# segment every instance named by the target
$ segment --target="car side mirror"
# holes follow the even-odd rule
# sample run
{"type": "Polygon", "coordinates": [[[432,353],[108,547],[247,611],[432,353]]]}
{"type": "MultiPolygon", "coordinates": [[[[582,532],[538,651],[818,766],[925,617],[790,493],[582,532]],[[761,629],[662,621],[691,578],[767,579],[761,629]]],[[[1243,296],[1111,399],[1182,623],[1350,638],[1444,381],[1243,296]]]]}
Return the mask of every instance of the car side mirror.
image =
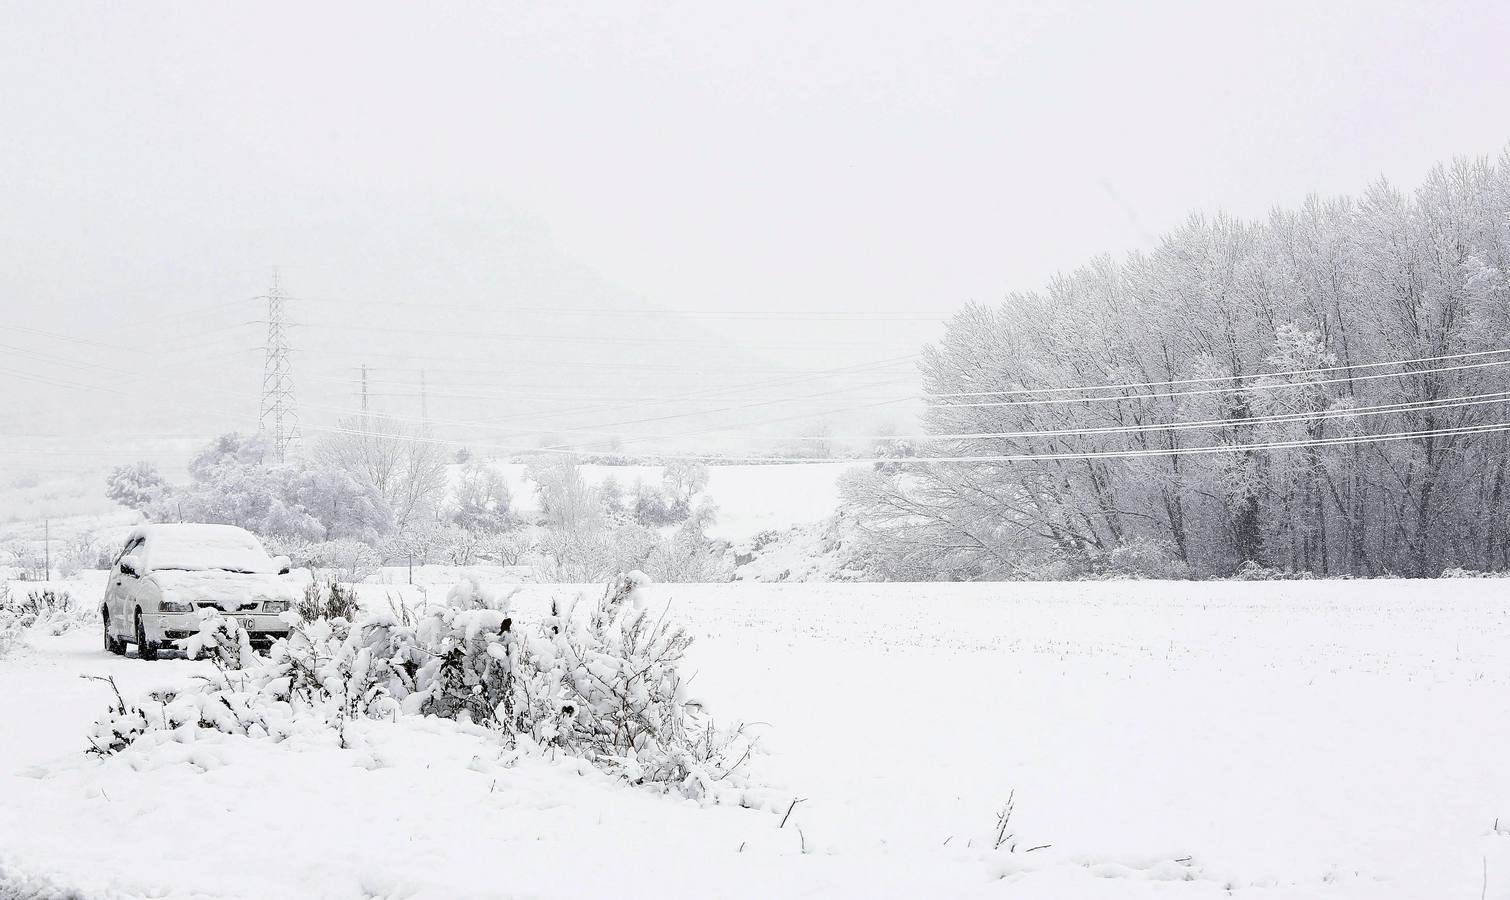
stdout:
{"type": "Polygon", "coordinates": [[[277,569],[278,575],[286,575],[291,573],[291,561],[289,557],[285,555],[281,555],[273,558],[272,562],[277,569]]]}
{"type": "Polygon", "coordinates": [[[119,564],[121,574],[133,577],[139,577],[140,571],[140,562],[135,555],[129,555],[122,558],[119,564]]]}

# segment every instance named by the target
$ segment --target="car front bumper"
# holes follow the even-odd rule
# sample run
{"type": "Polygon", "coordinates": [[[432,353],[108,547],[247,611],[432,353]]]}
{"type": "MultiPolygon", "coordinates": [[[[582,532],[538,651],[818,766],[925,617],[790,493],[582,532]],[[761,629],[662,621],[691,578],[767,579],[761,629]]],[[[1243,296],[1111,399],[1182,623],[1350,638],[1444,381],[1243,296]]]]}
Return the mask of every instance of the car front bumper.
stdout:
{"type": "MultiPolygon", "coordinates": [[[[199,633],[200,623],[198,613],[171,614],[167,613],[143,614],[142,621],[147,640],[155,644],[166,645],[199,633]]],[[[277,615],[259,612],[225,613],[227,618],[235,619],[247,632],[253,644],[270,644],[278,638],[287,636],[291,627],[277,615]]]]}

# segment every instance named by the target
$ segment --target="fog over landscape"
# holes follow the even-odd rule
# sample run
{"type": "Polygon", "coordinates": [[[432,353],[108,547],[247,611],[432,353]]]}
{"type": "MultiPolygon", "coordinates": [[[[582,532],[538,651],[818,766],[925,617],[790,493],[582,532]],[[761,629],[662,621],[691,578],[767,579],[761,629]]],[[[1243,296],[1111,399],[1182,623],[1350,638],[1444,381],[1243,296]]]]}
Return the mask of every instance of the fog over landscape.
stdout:
{"type": "MultiPolygon", "coordinates": [[[[914,429],[918,403],[857,407],[917,392],[912,357],[959,305],[1032,289],[1099,254],[1149,248],[1194,209],[1257,218],[1313,194],[1357,193],[1379,176],[1412,188],[1437,161],[1501,150],[1504,14],[1491,4],[1454,6],[1266,4],[1237,16],[1201,5],[963,4],[944,16],[908,6],[734,9],[703,4],[608,8],[458,5],[441,12],[404,6],[230,9],[177,4],[138,9],[67,3],[9,7],[3,41],[0,153],[6,200],[0,217],[7,355],[1,398],[7,464],[51,468],[183,455],[164,433],[200,437],[257,424],[268,285],[276,267],[288,296],[301,420],[328,424],[357,405],[359,365],[367,364],[384,408],[415,416],[421,368],[439,420],[509,419],[493,440],[530,446],[566,427],[655,436],[738,424],[721,449],[738,449],[744,428],[771,437],[831,419],[836,430],[914,429]],[[827,393],[825,398],[698,416],[712,404],[658,401],[711,388],[745,403],[827,393]],[[589,414],[540,395],[624,398],[589,414]],[[793,383],[790,377],[869,363],[877,366],[793,383]],[[663,424],[612,424],[677,413],[663,424]]],[[[480,441],[488,432],[435,426],[438,433],[480,441]]]]}

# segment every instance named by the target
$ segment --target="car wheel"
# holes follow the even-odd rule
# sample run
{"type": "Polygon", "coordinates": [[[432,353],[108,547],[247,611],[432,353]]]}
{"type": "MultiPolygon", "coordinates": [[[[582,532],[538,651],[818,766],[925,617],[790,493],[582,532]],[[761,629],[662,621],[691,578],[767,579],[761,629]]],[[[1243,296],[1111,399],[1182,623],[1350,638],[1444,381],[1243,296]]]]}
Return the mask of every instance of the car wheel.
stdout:
{"type": "Polygon", "coordinates": [[[110,622],[108,609],[102,611],[103,628],[104,638],[104,647],[107,652],[118,655],[124,654],[125,650],[125,641],[112,637],[110,630],[110,622]]]}
{"type": "Polygon", "coordinates": [[[144,626],[139,609],[135,615],[135,640],[137,647],[138,657],[143,660],[155,660],[157,656],[157,647],[146,640],[144,626]]]}

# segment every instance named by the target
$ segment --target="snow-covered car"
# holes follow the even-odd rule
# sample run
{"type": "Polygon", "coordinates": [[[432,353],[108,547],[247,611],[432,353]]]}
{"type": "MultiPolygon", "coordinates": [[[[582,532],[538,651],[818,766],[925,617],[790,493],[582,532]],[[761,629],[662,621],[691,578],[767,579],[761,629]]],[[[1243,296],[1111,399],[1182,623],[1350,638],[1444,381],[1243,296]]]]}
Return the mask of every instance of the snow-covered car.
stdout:
{"type": "Polygon", "coordinates": [[[267,646],[290,629],[279,616],[291,608],[299,593],[289,575],[288,557],[270,557],[255,536],[240,527],[208,524],[159,524],[140,526],[131,532],[109,573],[102,609],[105,649],[122,655],[128,643],[134,643],[141,659],[155,659],[158,651],[199,631],[201,609],[216,608],[239,621],[255,646],[267,646]]]}

